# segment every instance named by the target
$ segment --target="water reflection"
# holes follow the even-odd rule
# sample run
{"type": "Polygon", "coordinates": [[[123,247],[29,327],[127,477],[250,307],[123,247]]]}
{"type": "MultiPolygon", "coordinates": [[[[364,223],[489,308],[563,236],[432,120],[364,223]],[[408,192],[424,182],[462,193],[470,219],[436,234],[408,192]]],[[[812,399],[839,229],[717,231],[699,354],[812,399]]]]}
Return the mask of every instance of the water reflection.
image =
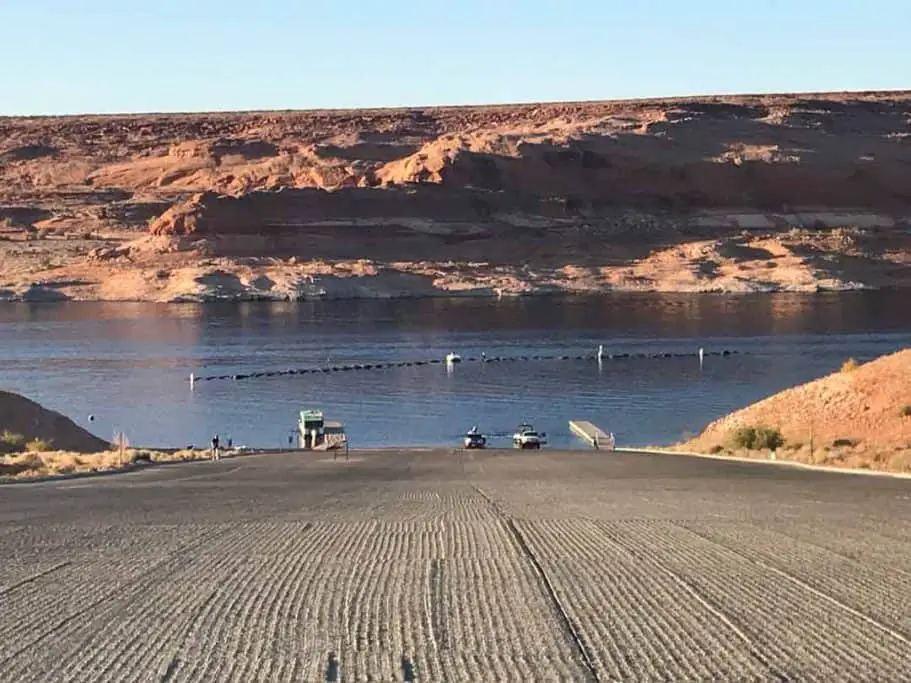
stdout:
{"type": "Polygon", "coordinates": [[[597,297],[523,297],[499,299],[457,298],[446,299],[309,301],[305,302],[256,302],[201,304],[102,303],[7,304],[0,308],[0,325],[80,323],[134,323],[112,327],[134,334],[156,334],[162,325],[182,320],[198,323],[197,327],[208,328],[228,325],[232,328],[259,330],[265,325],[279,329],[310,324],[329,324],[339,327],[395,328],[404,331],[452,330],[477,331],[492,329],[606,329],[657,332],[662,336],[701,335],[730,335],[819,333],[829,328],[842,332],[906,328],[911,322],[911,310],[902,291],[804,294],[764,294],[732,296],[688,294],[619,294],[597,297]]]}

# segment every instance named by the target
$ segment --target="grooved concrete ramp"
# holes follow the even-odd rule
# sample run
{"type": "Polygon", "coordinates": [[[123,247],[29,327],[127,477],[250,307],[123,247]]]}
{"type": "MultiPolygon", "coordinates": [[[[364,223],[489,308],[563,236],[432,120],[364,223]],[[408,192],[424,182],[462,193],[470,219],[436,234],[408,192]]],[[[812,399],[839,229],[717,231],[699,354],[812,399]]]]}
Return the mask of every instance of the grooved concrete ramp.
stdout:
{"type": "Polygon", "coordinates": [[[657,455],[541,452],[352,451],[350,462],[320,453],[263,455],[151,469],[116,476],[0,487],[0,681],[237,681],[324,681],[329,653],[336,652],[342,680],[402,680],[403,652],[420,681],[907,681],[911,634],[911,480],[854,477],[753,464],[657,455]]]}

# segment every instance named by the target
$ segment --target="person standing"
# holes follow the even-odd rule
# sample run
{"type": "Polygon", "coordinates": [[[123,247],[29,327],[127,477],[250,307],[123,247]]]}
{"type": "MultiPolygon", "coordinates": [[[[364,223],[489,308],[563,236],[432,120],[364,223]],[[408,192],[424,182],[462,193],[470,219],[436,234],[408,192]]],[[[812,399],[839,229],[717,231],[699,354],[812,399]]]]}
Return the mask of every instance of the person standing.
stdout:
{"type": "Polygon", "coordinates": [[[219,460],[219,437],[217,433],[212,439],[211,444],[212,442],[212,460],[219,460]]]}

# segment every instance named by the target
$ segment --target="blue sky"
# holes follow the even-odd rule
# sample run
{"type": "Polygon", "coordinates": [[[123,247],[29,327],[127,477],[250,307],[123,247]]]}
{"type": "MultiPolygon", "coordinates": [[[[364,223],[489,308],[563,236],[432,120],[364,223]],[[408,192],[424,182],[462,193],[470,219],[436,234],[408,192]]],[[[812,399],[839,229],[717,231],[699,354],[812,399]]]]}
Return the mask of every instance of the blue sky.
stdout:
{"type": "Polygon", "coordinates": [[[911,88],[911,1],[907,0],[552,0],[322,0],[211,1],[207,0],[0,0],[0,114],[25,114],[311,108],[605,99],[712,93],[911,88]]]}

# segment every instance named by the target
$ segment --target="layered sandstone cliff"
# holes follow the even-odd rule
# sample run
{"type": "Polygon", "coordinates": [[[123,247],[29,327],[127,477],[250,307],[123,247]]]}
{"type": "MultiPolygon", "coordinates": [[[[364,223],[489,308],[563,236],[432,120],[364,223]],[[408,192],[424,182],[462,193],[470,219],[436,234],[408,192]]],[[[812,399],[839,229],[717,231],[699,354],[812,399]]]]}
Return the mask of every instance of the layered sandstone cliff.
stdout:
{"type": "Polygon", "coordinates": [[[613,289],[727,291],[897,286],[911,284],[909,220],[911,213],[911,93],[791,95],[424,109],[0,119],[0,294],[0,298],[207,298],[211,293],[200,277],[234,278],[237,284],[217,296],[264,297],[466,292],[603,291],[613,289]],[[263,277],[283,285],[257,289],[248,284],[263,277]],[[362,273],[352,289],[350,272],[362,273]]]}

